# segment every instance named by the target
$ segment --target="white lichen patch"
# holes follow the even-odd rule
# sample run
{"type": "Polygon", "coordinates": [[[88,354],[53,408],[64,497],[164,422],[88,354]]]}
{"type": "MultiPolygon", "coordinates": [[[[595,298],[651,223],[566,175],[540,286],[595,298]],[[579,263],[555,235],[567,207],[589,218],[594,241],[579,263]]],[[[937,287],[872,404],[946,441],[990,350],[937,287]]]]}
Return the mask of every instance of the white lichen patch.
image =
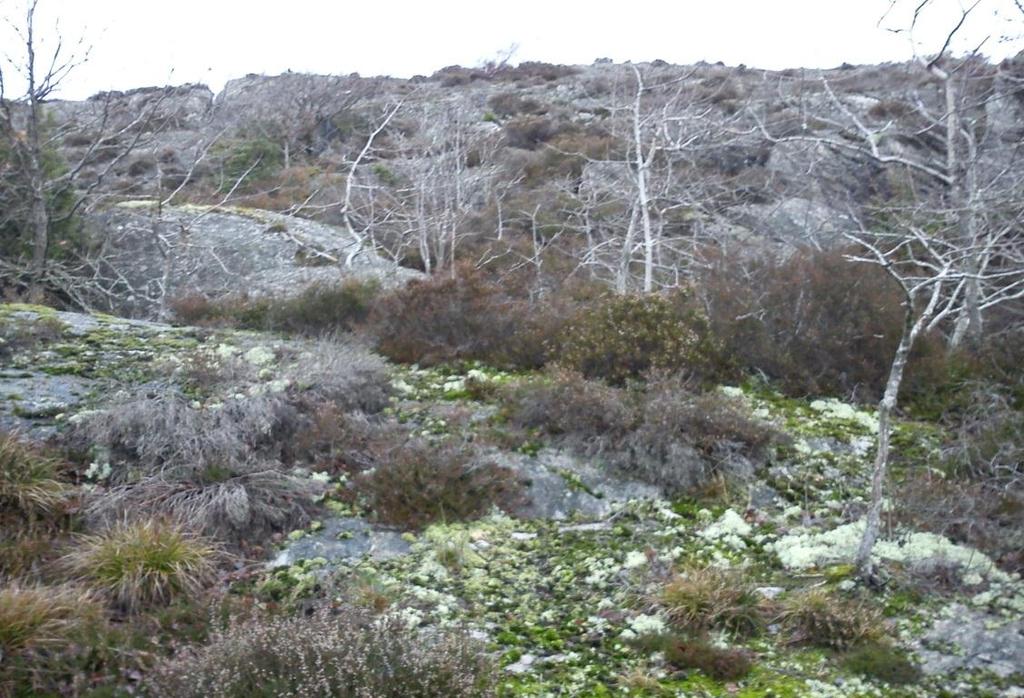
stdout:
{"type": "Polygon", "coordinates": [[[746,548],[746,544],[743,539],[750,536],[753,530],[753,526],[733,510],[729,509],[725,511],[719,519],[702,530],[697,534],[708,541],[720,543],[735,550],[742,550],[746,548]]]}
{"type": "MultiPolygon", "coordinates": [[[[1009,577],[996,567],[995,563],[984,554],[971,548],[953,543],[943,536],[925,532],[913,532],[892,540],[879,540],[874,547],[873,556],[879,560],[910,565],[933,561],[957,564],[965,574],[973,574],[992,581],[1004,581],[1009,577]]],[[[864,522],[858,521],[824,532],[801,529],[765,546],[775,552],[783,566],[790,570],[805,570],[840,563],[848,563],[854,559],[864,531],[864,522]]]]}
{"type": "Polygon", "coordinates": [[[873,413],[858,409],[853,406],[838,400],[830,398],[815,400],[810,403],[810,408],[830,420],[838,420],[856,423],[871,433],[877,433],[879,428],[877,416],[873,413]]]}

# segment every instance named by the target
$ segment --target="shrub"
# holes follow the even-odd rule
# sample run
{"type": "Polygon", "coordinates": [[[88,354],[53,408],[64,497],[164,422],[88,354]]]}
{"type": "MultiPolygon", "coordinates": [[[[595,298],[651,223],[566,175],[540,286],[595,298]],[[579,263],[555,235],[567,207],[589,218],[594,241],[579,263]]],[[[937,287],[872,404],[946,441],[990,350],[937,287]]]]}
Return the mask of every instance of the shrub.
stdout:
{"type": "Polygon", "coordinates": [[[885,633],[882,617],[879,611],[863,602],[853,601],[823,590],[812,590],[793,594],[785,599],[778,620],[789,634],[792,642],[820,646],[838,650],[845,650],[865,642],[877,641],[883,638],[885,633]]]}
{"type": "Polygon", "coordinates": [[[584,379],[577,373],[556,369],[543,378],[521,383],[507,390],[503,396],[505,414],[518,427],[542,430],[555,437],[560,443],[587,457],[601,456],[605,462],[628,475],[661,487],[672,494],[698,491],[716,476],[750,476],[758,461],[765,459],[771,444],[782,437],[770,427],[749,417],[744,407],[718,392],[695,394],[689,390],[683,377],[669,377],[626,389],[584,379]]]}
{"type": "Polygon", "coordinates": [[[660,592],[658,600],[672,624],[691,633],[702,633],[715,629],[724,630],[743,635],[758,634],[764,627],[761,599],[739,572],[711,567],[689,567],[676,574],[660,592]]]}
{"type": "Polygon", "coordinates": [[[644,480],[661,486],[672,492],[693,491],[701,487],[714,477],[727,475],[749,478],[756,463],[764,460],[771,444],[781,437],[777,432],[767,425],[751,418],[743,405],[718,392],[695,394],[689,391],[684,381],[674,378],[651,383],[644,396],[642,419],[638,426],[625,440],[624,445],[631,458],[619,463],[620,467],[644,480]]]}
{"type": "Polygon", "coordinates": [[[175,521],[183,522],[207,535],[235,544],[255,544],[271,533],[293,529],[309,521],[315,495],[323,489],[318,483],[281,472],[268,465],[258,463],[240,467],[220,466],[213,464],[176,479],[154,476],[106,490],[87,501],[86,514],[91,521],[108,524],[120,518],[143,519],[163,516],[175,521]]]}
{"type": "MultiPolygon", "coordinates": [[[[38,448],[28,444],[13,434],[0,432],[0,512],[11,513],[30,522],[40,518],[50,518],[60,511],[70,495],[70,488],[58,480],[58,461],[47,455],[38,448]]],[[[0,519],[7,517],[0,514],[0,519]]]]}
{"type": "Polygon", "coordinates": [[[671,295],[644,295],[606,296],[592,307],[585,307],[567,325],[558,339],[557,362],[580,372],[587,378],[597,378],[614,385],[623,385],[627,380],[639,378],[652,369],[657,368],[706,374],[715,361],[717,353],[708,332],[707,324],[700,314],[687,307],[686,294],[678,292],[671,295]]]}
{"type": "Polygon", "coordinates": [[[1009,397],[997,386],[985,383],[980,384],[974,383],[967,392],[964,409],[958,420],[956,439],[944,456],[953,471],[959,474],[997,482],[1021,484],[1024,479],[1024,411],[1014,408],[1009,397]]]}
{"type": "Polygon", "coordinates": [[[129,481],[141,476],[159,475],[171,479],[187,478],[211,468],[230,469],[250,463],[258,456],[267,461],[275,460],[281,449],[280,439],[289,437],[297,422],[294,409],[280,395],[226,399],[218,409],[205,409],[193,406],[186,396],[169,391],[155,396],[140,391],[75,424],[69,436],[71,441],[101,448],[113,466],[111,478],[115,484],[129,481]]]}
{"type": "Polygon", "coordinates": [[[325,610],[303,618],[261,618],[233,621],[212,635],[209,643],[156,667],[148,681],[151,694],[193,698],[250,698],[300,695],[312,698],[405,698],[422,697],[481,698],[494,695],[498,672],[481,647],[467,637],[449,632],[436,632],[426,639],[395,616],[370,620],[346,610],[337,614],[325,610]]]}
{"type": "MultiPolygon", "coordinates": [[[[776,380],[783,391],[792,395],[852,395],[870,402],[880,397],[902,327],[903,313],[899,289],[883,270],[873,265],[858,265],[845,260],[842,250],[814,251],[804,249],[783,260],[768,258],[741,264],[728,255],[713,261],[700,286],[715,336],[721,339],[726,352],[750,370],[757,370],[776,380]]],[[[929,344],[923,337],[922,348],[929,344]]]]}
{"type": "Polygon", "coordinates": [[[533,150],[549,140],[559,133],[560,129],[552,120],[545,117],[533,116],[519,116],[508,121],[503,128],[505,143],[508,147],[529,150],[533,150]]]}
{"type": "Polygon", "coordinates": [[[910,474],[898,484],[893,495],[894,519],[912,529],[929,531],[949,538],[953,541],[981,550],[996,560],[999,565],[1009,571],[1024,571],[1024,495],[1019,482],[1011,487],[996,479],[965,480],[953,477],[945,478],[930,472],[910,474]]]}
{"type": "Polygon", "coordinates": [[[17,582],[7,582],[0,590],[0,657],[9,657],[20,653],[56,648],[74,643],[79,632],[97,622],[102,616],[102,607],[90,591],[70,586],[55,586],[27,585],[17,582]]]}
{"type": "Polygon", "coordinates": [[[920,680],[922,674],[920,669],[906,657],[904,653],[886,644],[868,643],[852,650],[843,657],[843,667],[849,671],[894,685],[913,684],[920,680]]]}
{"type": "Polygon", "coordinates": [[[719,681],[734,681],[742,678],[750,672],[752,665],[749,653],[743,650],[719,648],[700,640],[694,640],[678,635],[668,634],[641,639],[638,644],[649,652],[659,652],[663,654],[665,662],[672,667],[679,670],[699,670],[709,677],[719,681]]]}
{"type": "Polygon", "coordinates": [[[498,92],[490,96],[487,101],[487,105],[496,114],[503,117],[512,116],[518,114],[541,114],[546,111],[545,107],[535,100],[529,97],[524,97],[514,91],[498,92]]]}
{"type": "Polygon", "coordinates": [[[504,395],[505,409],[516,423],[528,429],[542,429],[555,436],[565,436],[577,441],[577,446],[585,446],[584,451],[597,452],[604,450],[601,445],[614,445],[635,427],[638,417],[637,395],[600,382],[586,380],[577,372],[555,368],[542,377],[513,385],[504,395]]]}
{"type": "Polygon", "coordinates": [[[368,413],[376,413],[388,406],[391,393],[391,374],[384,361],[357,344],[332,338],[324,338],[305,345],[293,363],[284,369],[283,377],[291,383],[292,389],[289,395],[304,411],[308,411],[309,404],[329,404],[343,411],[360,411],[368,413]]]}
{"type": "Polygon", "coordinates": [[[500,368],[535,368],[546,361],[548,336],[554,332],[554,316],[543,311],[542,307],[510,296],[499,284],[488,280],[478,271],[462,267],[455,279],[440,275],[412,283],[381,298],[372,311],[368,323],[368,332],[375,340],[379,351],[394,361],[429,365],[464,360],[479,360],[500,368]]]}
{"type": "Polygon", "coordinates": [[[243,186],[253,182],[269,179],[278,173],[284,164],[283,154],[279,145],[265,136],[246,139],[238,139],[224,144],[218,147],[221,164],[219,188],[222,192],[230,191],[242,177],[246,176],[243,186]]]}
{"type": "Polygon", "coordinates": [[[184,296],[173,301],[171,307],[178,322],[194,325],[223,326],[315,336],[343,331],[349,331],[368,317],[373,303],[379,292],[379,283],[375,280],[350,279],[338,284],[313,284],[294,296],[253,298],[239,297],[226,297],[216,300],[211,300],[195,295],[184,296]]]}
{"type": "Polygon", "coordinates": [[[32,320],[22,320],[21,318],[7,317],[0,319],[0,358],[6,358],[19,351],[30,350],[41,344],[60,340],[63,336],[66,325],[56,317],[41,316],[32,320]]]}
{"type": "Polygon", "coordinates": [[[62,560],[67,569],[88,587],[101,592],[114,603],[130,611],[167,603],[176,598],[196,595],[214,578],[219,551],[215,545],[188,532],[180,526],[154,520],[116,524],[100,534],[79,537],[75,547],[62,560]]]}
{"type": "Polygon", "coordinates": [[[449,522],[479,517],[495,506],[508,511],[520,501],[522,485],[511,470],[488,463],[473,462],[471,453],[466,448],[435,446],[422,442],[412,442],[385,454],[379,466],[357,479],[357,491],[367,499],[376,520],[405,528],[421,528],[435,522],[449,522]]]}

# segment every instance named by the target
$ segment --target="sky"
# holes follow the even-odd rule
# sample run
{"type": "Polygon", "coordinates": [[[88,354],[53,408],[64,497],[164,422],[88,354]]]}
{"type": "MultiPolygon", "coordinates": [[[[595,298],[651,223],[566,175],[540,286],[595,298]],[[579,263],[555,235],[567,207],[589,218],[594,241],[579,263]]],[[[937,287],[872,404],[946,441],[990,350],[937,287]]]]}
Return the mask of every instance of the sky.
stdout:
{"type": "MultiPolygon", "coordinates": [[[[218,91],[226,80],[250,73],[277,74],[286,71],[407,77],[454,64],[470,66],[513,52],[511,62],[534,60],[584,65],[604,56],[619,62],[660,59],[683,64],[702,60],[758,68],[819,67],[904,60],[937,51],[967,0],[932,0],[912,35],[889,30],[909,27],[909,11],[921,0],[899,0],[890,12],[890,0],[631,0],[616,2],[561,0],[504,0],[497,2],[450,0],[173,0],[39,0],[36,32],[45,50],[52,50],[55,36],[89,57],[67,77],[58,96],[76,100],[104,90],[201,81],[218,91]]],[[[987,36],[981,52],[998,59],[1021,51],[1024,15],[1011,0],[979,0],[961,33],[960,51],[974,48],[987,36]]],[[[23,62],[23,52],[10,26],[0,26],[0,50],[8,61],[23,62]]],[[[0,0],[0,16],[16,25],[23,21],[26,0],[0,0]]],[[[4,70],[10,96],[18,84],[9,62],[4,70]]]]}

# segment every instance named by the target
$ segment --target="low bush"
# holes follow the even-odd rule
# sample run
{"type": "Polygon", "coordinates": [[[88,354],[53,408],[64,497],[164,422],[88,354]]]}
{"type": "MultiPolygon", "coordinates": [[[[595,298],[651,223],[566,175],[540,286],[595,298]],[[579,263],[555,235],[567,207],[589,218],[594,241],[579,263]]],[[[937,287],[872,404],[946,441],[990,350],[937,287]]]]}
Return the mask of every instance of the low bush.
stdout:
{"type": "Polygon", "coordinates": [[[541,303],[534,304],[523,298],[510,296],[508,290],[471,268],[460,268],[455,280],[442,274],[423,280],[415,281],[382,297],[373,309],[366,327],[381,353],[397,362],[430,365],[466,360],[478,360],[499,368],[536,368],[547,360],[549,338],[555,331],[557,317],[554,310],[546,311],[541,303]]]}
{"type": "Polygon", "coordinates": [[[626,437],[623,445],[630,458],[618,461],[620,468],[633,475],[675,493],[698,490],[716,477],[749,478],[758,464],[764,461],[772,444],[783,437],[768,425],[752,418],[744,405],[716,391],[697,394],[691,392],[685,382],[676,376],[652,383],[645,392],[641,420],[636,429],[626,437]]]}
{"type": "Polygon", "coordinates": [[[494,695],[498,676],[496,668],[481,647],[467,637],[446,631],[432,633],[428,639],[396,617],[369,619],[348,610],[339,612],[321,611],[309,616],[293,618],[274,617],[234,620],[212,635],[208,644],[194,649],[156,667],[150,676],[148,688],[153,695],[187,698],[251,698],[301,695],[311,698],[437,698],[482,698],[494,695]]]}
{"type": "Polygon", "coordinates": [[[900,651],[888,645],[879,643],[869,643],[856,648],[847,653],[842,660],[844,668],[852,672],[893,685],[913,684],[918,682],[922,676],[921,670],[900,651]]]}
{"type": "Polygon", "coordinates": [[[866,642],[874,642],[883,639],[885,635],[884,621],[879,611],[865,602],[852,600],[823,590],[812,590],[795,593],[784,599],[781,612],[778,619],[793,643],[808,644],[839,650],[846,650],[866,642]]]}
{"type": "MultiPolygon", "coordinates": [[[[881,394],[903,325],[902,295],[892,279],[879,267],[848,262],[842,249],[822,251],[802,250],[783,260],[772,258],[741,264],[729,256],[711,260],[699,286],[714,334],[724,344],[724,350],[746,369],[768,375],[788,395],[844,395],[863,401],[876,401],[881,394]]],[[[937,337],[921,336],[905,381],[904,397],[927,390],[937,382],[945,362],[937,360],[945,353],[937,337]]]]}
{"type": "Polygon", "coordinates": [[[376,413],[388,406],[391,393],[391,373],[384,361],[357,344],[333,338],[324,338],[306,345],[293,362],[282,371],[282,377],[290,383],[289,399],[305,413],[310,405],[329,404],[342,411],[359,411],[367,413],[376,413]]]}
{"type": "Polygon", "coordinates": [[[556,356],[558,363],[578,371],[585,377],[603,380],[613,385],[623,385],[629,380],[639,379],[653,369],[663,369],[711,378],[720,364],[719,353],[711,337],[707,323],[699,312],[690,307],[687,293],[677,292],[670,295],[608,295],[591,306],[584,306],[558,336],[556,356]]]}
{"type": "Polygon", "coordinates": [[[762,598],[756,593],[740,572],[712,567],[698,567],[692,566],[679,571],[658,594],[657,600],[674,626],[691,633],[703,633],[713,630],[724,630],[740,635],[755,635],[763,629],[764,625],[762,598]]]}
{"type": "Polygon", "coordinates": [[[617,443],[635,427],[639,417],[638,392],[630,392],[596,381],[587,380],[578,373],[555,367],[542,377],[512,385],[502,396],[506,411],[518,425],[528,429],[541,429],[554,436],[570,437],[583,450],[594,453],[603,451],[617,443]]]}
{"type": "Polygon", "coordinates": [[[13,434],[0,432],[0,525],[10,516],[18,517],[19,524],[30,523],[40,519],[49,519],[60,512],[71,494],[70,487],[59,480],[58,461],[35,446],[29,444],[13,434]]]}
{"type": "Polygon", "coordinates": [[[180,526],[161,521],[149,520],[117,524],[98,534],[80,536],[74,547],[62,560],[62,565],[84,585],[103,594],[114,604],[130,612],[167,603],[176,598],[188,598],[199,594],[215,577],[220,551],[213,543],[189,533],[180,526]]]}
{"type": "Polygon", "coordinates": [[[155,395],[141,391],[129,395],[101,412],[78,421],[69,434],[69,441],[100,449],[111,465],[110,481],[114,484],[126,483],[143,477],[157,475],[171,479],[188,479],[194,474],[212,469],[229,470],[242,467],[256,460],[271,462],[278,460],[282,439],[291,435],[298,421],[293,407],[280,395],[226,399],[217,410],[193,406],[187,396],[170,391],[155,395]]]}
{"type": "Polygon", "coordinates": [[[658,378],[645,385],[620,388],[582,378],[579,374],[563,370],[552,370],[544,377],[520,383],[506,390],[502,396],[505,417],[514,425],[529,430],[542,430],[564,445],[587,457],[599,456],[609,465],[630,476],[659,486],[673,494],[698,491],[717,476],[748,478],[753,470],[769,454],[771,445],[783,437],[771,427],[752,418],[743,405],[716,391],[702,394],[691,392],[686,380],[678,376],[658,378]]]}
{"type": "Polygon", "coordinates": [[[134,520],[161,517],[185,523],[206,535],[234,545],[256,545],[275,532],[287,531],[306,524],[310,519],[315,497],[324,490],[317,482],[285,473],[269,465],[257,463],[239,467],[220,466],[213,464],[174,479],[157,475],[103,491],[87,500],[85,512],[91,522],[102,525],[127,517],[134,520]]]}
{"type": "Polygon", "coordinates": [[[464,448],[449,446],[433,446],[424,442],[410,442],[381,455],[377,467],[359,477],[356,483],[357,490],[367,501],[375,519],[385,524],[407,528],[421,528],[435,522],[449,522],[476,518],[496,507],[509,511],[518,504],[522,495],[522,485],[515,473],[506,468],[475,461],[471,452],[464,448]]]}
{"type": "Polygon", "coordinates": [[[1004,482],[992,479],[967,480],[955,477],[942,477],[932,472],[910,473],[896,487],[892,499],[894,506],[893,516],[896,521],[912,529],[929,531],[949,538],[953,541],[981,550],[998,562],[999,566],[1011,572],[1024,571],[1024,491],[1019,483],[1009,486],[1004,482]]]}
{"type": "Polygon", "coordinates": [[[751,670],[753,666],[749,652],[739,649],[732,649],[716,647],[703,640],[695,640],[681,635],[667,634],[640,639],[637,643],[642,649],[652,653],[657,652],[662,654],[666,663],[675,670],[699,670],[707,676],[718,681],[733,681],[744,678],[751,670]]]}
{"type": "Polygon", "coordinates": [[[375,280],[351,279],[335,285],[315,284],[292,296],[251,298],[243,297],[228,297],[212,300],[196,295],[185,296],[172,301],[171,307],[178,322],[191,325],[229,327],[315,336],[351,330],[366,319],[379,292],[379,283],[375,280]]]}
{"type": "Polygon", "coordinates": [[[7,317],[0,319],[0,358],[5,358],[18,352],[31,349],[45,343],[60,340],[63,336],[66,327],[64,323],[55,317],[42,316],[32,320],[24,320],[19,318],[7,317]]]}

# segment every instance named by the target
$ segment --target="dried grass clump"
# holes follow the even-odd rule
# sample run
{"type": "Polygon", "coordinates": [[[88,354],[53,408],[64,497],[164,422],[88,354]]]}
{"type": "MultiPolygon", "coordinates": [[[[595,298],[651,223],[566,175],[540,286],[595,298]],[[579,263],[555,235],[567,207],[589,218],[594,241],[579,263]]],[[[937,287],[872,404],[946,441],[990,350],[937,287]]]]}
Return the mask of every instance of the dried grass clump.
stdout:
{"type": "Polygon", "coordinates": [[[789,634],[792,643],[809,644],[839,650],[845,650],[866,642],[877,642],[885,638],[885,624],[880,612],[865,602],[850,600],[836,594],[819,589],[795,593],[784,600],[778,621],[789,634]]]}
{"type": "Polygon", "coordinates": [[[369,618],[348,610],[339,612],[321,611],[310,616],[295,618],[258,618],[228,622],[224,629],[214,633],[207,644],[157,666],[148,679],[151,694],[184,698],[250,698],[256,696],[306,696],[310,698],[437,698],[482,698],[495,695],[497,676],[496,668],[478,644],[459,634],[436,632],[427,637],[411,629],[397,617],[369,618]]]}
{"type": "Polygon", "coordinates": [[[261,540],[271,533],[294,528],[309,521],[314,496],[323,489],[318,483],[282,472],[271,466],[254,465],[244,470],[222,470],[214,468],[196,472],[186,479],[169,479],[158,475],[133,483],[112,488],[88,500],[85,513],[94,522],[109,522],[125,517],[136,519],[163,517],[185,523],[206,535],[237,544],[255,539],[261,540]]]}
{"type": "Polygon", "coordinates": [[[139,393],[112,405],[103,412],[81,421],[75,427],[71,439],[104,449],[111,459],[113,482],[127,482],[139,475],[186,475],[212,467],[231,467],[250,462],[260,455],[269,460],[276,460],[281,447],[279,439],[289,434],[296,422],[295,409],[278,395],[225,400],[217,409],[194,407],[184,395],[169,390],[155,395],[139,393]]]}
{"type": "Polygon", "coordinates": [[[0,524],[7,513],[31,521],[53,517],[60,511],[70,495],[70,488],[58,479],[58,461],[46,454],[42,450],[23,441],[15,434],[0,432],[0,524]]]}
{"type": "Polygon", "coordinates": [[[424,442],[415,441],[401,446],[384,455],[377,467],[361,476],[356,483],[357,491],[366,498],[377,520],[387,524],[407,528],[421,528],[435,522],[449,522],[476,518],[486,513],[494,506],[509,511],[521,501],[523,485],[513,471],[490,463],[474,461],[472,452],[464,448],[449,446],[433,446],[424,442]]]}
{"type": "Polygon", "coordinates": [[[163,521],[149,520],[117,524],[98,534],[79,537],[74,549],[62,558],[62,563],[81,583],[103,594],[113,603],[129,611],[133,611],[167,603],[176,598],[196,595],[214,579],[221,552],[215,544],[190,533],[180,526],[163,521]]]}
{"type": "Polygon", "coordinates": [[[711,567],[688,567],[676,574],[661,591],[657,600],[674,626],[692,633],[703,633],[713,630],[726,630],[739,635],[755,635],[764,628],[764,607],[761,598],[739,572],[711,567]]]}
{"type": "Polygon", "coordinates": [[[57,586],[27,585],[16,581],[9,581],[0,590],[0,658],[26,652],[59,648],[75,642],[78,633],[98,622],[102,615],[102,606],[92,591],[68,585],[57,586]]]}
{"type": "Polygon", "coordinates": [[[390,370],[382,359],[356,343],[328,337],[309,344],[283,372],[283,378],[289,380],[293,387],[289,394],[304,408],[309,404],[328,403],[343,411],[360,411],[368,413],[376,413],[387,407],[392,390],[390,370]]]}

